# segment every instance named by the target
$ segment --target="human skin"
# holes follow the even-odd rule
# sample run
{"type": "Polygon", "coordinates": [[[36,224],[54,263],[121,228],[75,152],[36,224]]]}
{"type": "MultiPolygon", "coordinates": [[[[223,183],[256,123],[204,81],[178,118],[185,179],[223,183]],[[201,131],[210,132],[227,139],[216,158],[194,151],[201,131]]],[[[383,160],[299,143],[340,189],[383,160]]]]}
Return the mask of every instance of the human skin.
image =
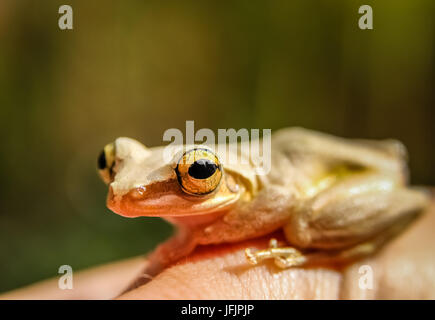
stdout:
{"type": "MultiPolygon", "coordinates": [[[[199,247],[193,254],[165,270],[145,285],[119,296],[118,295],[143,268],[146,262],[145,258],[135,258],[74,273],[74,290],[59,290],[57,278],[45,281],[0,295],[0,299],[111,299],[117,297],[121,299],[435,299],[435,236],[433,231],[435,227],[435,202],[433,202],[428,211],[402,234],[391,242],[376,255],[357,262],[342,270],[336,270],[324,267],[279,269],[269,262],[256,266],[247,265],[243,251],[246,247],[267,248],[270,236],[239,243],[199,247]],[[361,277],[368,277],[366,271],[359,273],[360,266],[370,266],[373,277],[373,289],[361,289],[359,285],[361,277]]],[[[279,239],[282,234],[273,234],[279,239]]]]}

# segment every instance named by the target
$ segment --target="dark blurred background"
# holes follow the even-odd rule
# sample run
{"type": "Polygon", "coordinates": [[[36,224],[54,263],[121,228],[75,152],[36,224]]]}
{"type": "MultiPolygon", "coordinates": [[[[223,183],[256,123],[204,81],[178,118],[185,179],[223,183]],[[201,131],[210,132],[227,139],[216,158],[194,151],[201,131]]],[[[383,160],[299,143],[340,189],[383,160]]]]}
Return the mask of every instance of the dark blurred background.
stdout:
{"type": "Polygon", "coordinates": [[[435,13],[433,0],[383,1],[329,1],[309,0],[287,1],[67,1],[0,0],[0,292],[56,275],[60,265],[69,264],[75,270],[144,253],[171,234],[171,227],[157,218],[126,219],[114,214],[105,208],[106,187],[96,175],[96,158],[103,145],[119,136],[135,137],[149,146],[161,145],[163,133],[167,128],[179,128],[184,132],[185,120],[195,120],[195,128],[277,128],[297,125],[348,137],[381,138],[393,137],[402,140],[409,148],[412,183],[435,185],[434,115],[435,61],[435,13]],[[58,7],[63,4],[72,5],[74,12],[74,29],[63,31],[58,28],[58,7]],[[372,5],[374,14],[374,30],[360,30],[358,8],[364,4],[372,5]]]}

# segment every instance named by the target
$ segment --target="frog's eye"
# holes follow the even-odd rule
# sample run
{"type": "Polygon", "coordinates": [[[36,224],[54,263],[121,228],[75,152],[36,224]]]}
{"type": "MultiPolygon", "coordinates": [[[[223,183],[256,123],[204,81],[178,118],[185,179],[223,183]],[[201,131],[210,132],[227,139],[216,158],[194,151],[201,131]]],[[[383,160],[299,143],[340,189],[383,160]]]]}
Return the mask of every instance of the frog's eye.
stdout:
{"type": "Polygon", "coordinates": [[[107,144],[101,152],[99,156],[97,161],[97,165],[100,176],[105,183],[108,184],[113,181],[113,168],[115,164],[115,152],[114,143],[109,143],[111,144],[107,144]]]}
{"type": "Polygon", "coordinates": [[[179,161],[175,170],[177,174],[178,180],[182,188],[186,193],[196,195],[204,195],[212,192],[218,187],[222,176],[222,167],[216,155],[208,149],[200,148],[195,148],[185,153],[179,161]]]}

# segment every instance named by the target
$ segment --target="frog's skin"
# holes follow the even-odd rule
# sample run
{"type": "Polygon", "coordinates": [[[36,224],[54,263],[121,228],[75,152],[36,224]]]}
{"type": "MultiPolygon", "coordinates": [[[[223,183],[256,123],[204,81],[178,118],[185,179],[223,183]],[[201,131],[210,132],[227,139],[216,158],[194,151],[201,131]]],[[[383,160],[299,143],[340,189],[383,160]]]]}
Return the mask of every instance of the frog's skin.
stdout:
{"type": "MultiPolygon", "coordinates": [[[[109,186],[107,205],[114,212],[126,217],[159,216],[176,225],[177,233],[170,239],[159,246],[149,257],[149,263],[143,274],[153,276],[164,268],[190,253],[196,246],[238,241],[263,236],[282,228],[288,244],[280,248],[273,238],[269,249],[254,252],[246,250],[247,261],[254,264],[271,257],[278,266],[283,268],[308,264],[315,261],[324,261],[336,262],[353,260],[373,253],[394,236],[399,233],[424,210],[428,203],[428,195],[424,190],[407,186],[406,150],[400,142],[393,140],[378,141],[345,139],[300,128],[280,129],[272,135],[271,156],[272,163],[270,172],[266,175],[256,175],[253,164],[236,165],[228,163],[221,159],[222,178],[215,191],[204,195],[187,194],[181,187],[175,170],[182,154],[175,156],[171,164],[163,161],[163,147],[147,148],[133,139],[119,138],[104,149],[105,159],[100,159],[100,173],[109,186]]],[[[139,279],[134,286],[146,282],[139,279]]]]}

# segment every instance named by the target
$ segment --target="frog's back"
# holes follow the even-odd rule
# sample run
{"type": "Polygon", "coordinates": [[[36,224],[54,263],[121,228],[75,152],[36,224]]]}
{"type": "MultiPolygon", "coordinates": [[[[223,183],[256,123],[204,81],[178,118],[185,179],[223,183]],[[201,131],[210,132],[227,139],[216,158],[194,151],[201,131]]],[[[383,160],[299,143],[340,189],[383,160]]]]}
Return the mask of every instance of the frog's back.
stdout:
{"type": "Polygon", "coordinates": [[[397,140],[374,140],[348,139],[301,128],[295,127],[282,129],[275,132],[272,139],[272,168],[268,178],[271,183],[282,184],[299,184],[305,187],[334,171],[341,170],[375,170],[390,175],[402,183],[407,182],[407,155],[405,147],[397,140]]]}

